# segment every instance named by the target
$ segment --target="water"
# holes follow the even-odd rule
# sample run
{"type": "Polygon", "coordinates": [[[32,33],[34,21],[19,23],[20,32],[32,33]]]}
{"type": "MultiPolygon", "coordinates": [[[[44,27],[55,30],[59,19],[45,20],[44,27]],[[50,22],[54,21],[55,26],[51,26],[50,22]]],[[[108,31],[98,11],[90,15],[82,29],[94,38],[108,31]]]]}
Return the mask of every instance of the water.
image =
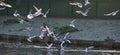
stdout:
{"type": "Polygon", "coordinates": [[[73,51],[54,51],[49,49],[48,51],[48,49],[34,48],[11,48],[5,47],[1,47],[0,50],[0,55],[120,55],[120,53],[101,53],[89,52],[85,53],[87,52],[73,51]]]}

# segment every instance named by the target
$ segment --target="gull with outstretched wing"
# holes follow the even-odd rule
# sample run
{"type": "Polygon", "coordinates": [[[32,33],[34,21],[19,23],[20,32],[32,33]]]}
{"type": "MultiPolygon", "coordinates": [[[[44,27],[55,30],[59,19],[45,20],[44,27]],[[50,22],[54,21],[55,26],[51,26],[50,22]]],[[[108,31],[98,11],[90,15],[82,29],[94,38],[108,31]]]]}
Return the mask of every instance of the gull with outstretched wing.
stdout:
{"type": "Polygon", "coordinates": [[[82,14],[84,16],[89,16],[87,15],[89,11],[91,8],[89,8],[84,11],[86,12],[80,11],[74,11],[78,14],[82,14]]]}
{"type": "Polygon", "coordinates": [[[118,10],[116,11],[114,11],[110,13],[106,14],[103,15],[105,16],[113,16],[118,15],[116,14],[120,11],[118,10]]]}
{"type": "Polygon", "coordinates": [[[12,6],[9,4],[5,3],[2,1],[0,1],[0,6],[3,6],[11,8],[12,6]]]}
{"type": "Polygon", "coordinates": [[[34,4],[33,6],[37,12],[34,13],[38,16],[40,15],[44,15],[42,12],[42,8],[38,9],[34,4]]]}
{"type": "Polygon", "coordinates": [[[88,1],[90,0],[85,0],[85,4],[83,5],[87,6],[88,4],[92,4],[88,1]]]}
{"type": "Polygon", "coordinates": [[[71,2],[68,4],[78,6],[80,8],[84,7],[83,6],[83,4],[78,2],[71,2]]]}
{"type": "Polygon", "coordinates": [[[69,25],[69,26],[74,27],[75,27],[74,23],[76,19],[75,19],[71,21],[69,25]]]}

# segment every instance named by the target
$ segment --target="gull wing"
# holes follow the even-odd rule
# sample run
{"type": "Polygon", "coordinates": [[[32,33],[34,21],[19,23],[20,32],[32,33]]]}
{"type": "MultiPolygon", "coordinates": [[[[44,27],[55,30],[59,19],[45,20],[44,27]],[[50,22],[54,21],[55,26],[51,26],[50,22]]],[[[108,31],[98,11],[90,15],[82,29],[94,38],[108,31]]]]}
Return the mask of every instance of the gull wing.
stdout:
{"type": "Polygon", "coordinates": [[[70,23],[74,23],[76,19],[75,19],[70,22],[70,23]]]}
{"type": "Polygon", "coordinates": [[[30,10],[29,13],[30,15],[32,12],[32,10],[30,10]]]}
{"type": "Polygon", "coordinates": [[[45,14],[48,14],[50,10],[49,8],[45,14]]]}
{"type": "Polygon", "coordinates": [[[33,7],[34,7],[36,11],[40,11],[39,10],[34,4],[33,7]]]}
{"type": "Polygon", "coordinates": [[[114,12],[117,13],[120,11],[118,10],[116,11],[114,12]]]}
{"type": "Polygon", "coordinates": [[[89,8],[85,10],[85,14],[87,14],[91,8],[89,8]]]}
{"type": "Polygon", "coordinates": [[[66,33],[63,39],[64,41],[70,33],[68,33],[70,32],[66,33]]]}

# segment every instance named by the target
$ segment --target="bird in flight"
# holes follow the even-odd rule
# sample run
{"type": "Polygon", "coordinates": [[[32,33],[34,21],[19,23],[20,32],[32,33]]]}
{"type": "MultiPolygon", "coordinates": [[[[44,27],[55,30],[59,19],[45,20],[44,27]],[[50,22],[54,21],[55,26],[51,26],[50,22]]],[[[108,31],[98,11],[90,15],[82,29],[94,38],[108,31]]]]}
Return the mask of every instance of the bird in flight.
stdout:
{"type": "Polygon", "coordinates": [[[6,0],[0,0],[0,6],[3,6],[11,8],[12,6],[9,4],[2,2],[6,0]]]}
{"type": "Polygon", "coordinates": [[[85,0],[85,4],[83,5],[87,6],[88,4],[92,4],[88,1],[90,0],[85,0]]]}
{"type": "Polygon", "coordinates": [[[80,11],[74,11],[78,14],[82,14],[84,16],[89,16],[87,15],[89,11],[91,8],[89,8],[85,10],[85,12],[78,10],[80,11]]]}
{"type": "Polygon", "coordinates": [[[94,46],[90,46],[86,48],[85,47],[85,52],[88,52],[94,48],[94,46]]]}
{"type": "Polygon", "coordinates": [[[110,13],[106,14],[103,15],[105,16],[113,16],[118,15],[116,14],[120,11],[118,10],[116,11],[114,11],[110,13]]]}
{"type": "Polygon", "coordinates": [[[35,15],[39,16],[40,15],[44,15],[42,12],[42,8],[40,8],[38,9],[34,4],[33,6],[37,12],[35,12],[35,15]]]}
{"type": "Polygon", "coordinates": [[[14,17],[18,17],[16,18],[21,21],[18,21],[23,24],[24,22],[30,25],[31,25],[31,24],[27,22],[23,19],[24,17],[19,14],[17,10],[15,10],[15,12],[13,14],[14,17]]]}
{"type": "Polygon", "coordinates": [[[74,27],[75,27],[74,23],[76,19],[75,19],[71,21],[69,25],[69,26],[74,27]]]}
{"type": "Polygon", "coordinates": [[[28,19],[32,19],[37,16],[39,15],[33,14],[32,15],[32,10],[30,10],[28,15],[27,16],[28,19]]]}
{"type": "Polygon", "coordinates": [[[78,6],[80,8],[84,7],[83,6],[83,4],[78,2],[71,2],[68,4],[78,6]]]}

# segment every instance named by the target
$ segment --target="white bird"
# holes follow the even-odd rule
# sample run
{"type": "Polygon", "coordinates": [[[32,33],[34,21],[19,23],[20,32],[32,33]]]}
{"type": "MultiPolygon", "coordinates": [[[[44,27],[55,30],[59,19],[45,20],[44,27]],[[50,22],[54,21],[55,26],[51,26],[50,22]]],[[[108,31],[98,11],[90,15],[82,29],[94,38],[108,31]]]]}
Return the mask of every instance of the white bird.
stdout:
{"type": "Polygon", "coordinates": [[[1,10],[5,10],[7,8],[5,7],[1,8],[0,9],[1,10]]]}
{"type": "Polygon", "coordinates": [[[94,47],[95,46],[90,46],[86,48],[85,47],[85,52],[90,52],[88,51],[94,48],[94,47]]]}
{"type": "Polygon", "coordinates": [[[42,40],[46,31],[47,31],[45,27],[43,26],[39,27],[42,29],[41,32],[41,34],[39,36],[42,40]]]}
{"type": "Polygon", "coordinates": [[[32,27],[28,27],[24,29],[26,30],[24,31],[27,31],[28,38],[26,39],[30,42],[32,42],[31,38],[32,39],[36,37],[38,36],[32,35],[29,33],[32,32],[32,27]]]}
{"type": "Polygon", "coordinates": [[[30,42],[32,42],[32,40],[30,40],[36,37],[37,36],[31,36],[33,37],[29,36],[30,37],[26,39],[30,42]]]}
{"type": "Polygon", "coordinates": [[[23,23],[24,21],[25,20],[21,19],[22,16],[18,13],[17,9],[13,14],[13,16],[17,17],[20,21],[18,22],[23,23]]]}
{"type": "Polygon", "coordinates": [[[13,16],[20,18],[25,18],[19,14],[17,10],[15,10],[15,13],[14,11],[13,16]]]}
{"type": "Polygon", "coordinates": [[[20,15],[16,9],[15,12],[14,11],[13,16],[18,17],[20,17],[20,15]]]}
{"type": "Polygon", "coordinates": [[[78,2],[71,2],[68,4],[78,6],[80,8],[84,7],[83,6],[83,4],[78,2]]]}
{"type": "Polygon", "coordinates": [[[103,15],[105,16],[114,16],[120,11],[118,10],[116,11],[114,11],[110,13],[106,14],[103,15]]]}
{"type": "Polygon", "coordinates": [[[87,6],[88,4],[92,4],[88,1],[90,0],[85,0],[85,4],[83,5],[87,6]]]}
{"type": "Polygon", "coordinates": [[[56,40],[57,40],[57,38],[53,31],[52,31],[47,27],[49,26],[45,26],[46,29],[48,33],[48,34],[46,35],[51,36],[56,40]]]}
{"type": "Polygon", "coordinates": [[[42,39],[43,39],[45,32],[41,32],[41,33],[38,37],[42,39]]]}
{"type": "Polygon", "coordinates": [[[67,38],[70,33],[68,33],[70,32],[66,33],[64,37],[63,37],[61,41],[60,39],[61,43],[60,45],[62,49],[64,46],[62,45],[66,42],[71,43],[71,41],[67,39],[67,38]]]}
{"type": "Polygon", "coordinates": [[[49,43],[46,43],[48,47],[46,48],[49,49],[53,46],[53,43],[47,44],[49,43]]]}
{"type": "Polygon", "coordinates": [[[38,15],[30,13],[33,11],[31,10],[30,10],[28,15],[27,16],[28,19],[32,19],[37,16],[38,16],[38,15]]]}
{"type": "Polygon", "coordinates": [[[63,39],[64,40],[66,40],[67,36],[71,33],[67,32],[69,33],[66,33],[63,39]]]}
{"type": "Polygon", "coordinates": [[[86,12],[80,11],[75,11],[76,13],[81,14],[84,16],[89,16],[87,15],[89,11],[91,8],[89,8],[84,11],[86,12]]]}
{"type": "Polygon", "coordinates": [[[14,17],[18,17],[16,18],[21,21],[18,21],[23,24],[23,22],[28,23],[26,24],[32,25],[21,18],[25,18],[23,17],[19,14],[17,10],[15,10],[15,12],[13,14],[14,17]]]}
{"type": "Polygon", "coordinates": [[[71,21],[69,25],[69,26],[74,27],[75,27],[74,23],[76,19],[75,19],[71,21]]]}
{"type": "Polygon", "coordinates": [[[34,4],[33,6],[37,12],[35,12],[35,15],[39,16],[40,15],[45,15],[42,13],[42,9],[40,8],[38,9],[34,4]]]}
{"type": "Polygon", "coordinates": [[[63,49],[64,49],[63,43],[64,45],[65,41],[62,41],[60,45],[62,50],[63,49]]]}
{"type": "Polygon", "coordinates": [[[11,8],[12,6],[9,4],[5,3],[2,1],[0,1],[0,5],[3,6],[11,8]]]}
{"type": "Polygon", "coordinates": [[[47,14],[48,14],[50,10],[49,8],[45,14],[43,14],[44,19],[45,18],[47,18],[47,14]]]}

